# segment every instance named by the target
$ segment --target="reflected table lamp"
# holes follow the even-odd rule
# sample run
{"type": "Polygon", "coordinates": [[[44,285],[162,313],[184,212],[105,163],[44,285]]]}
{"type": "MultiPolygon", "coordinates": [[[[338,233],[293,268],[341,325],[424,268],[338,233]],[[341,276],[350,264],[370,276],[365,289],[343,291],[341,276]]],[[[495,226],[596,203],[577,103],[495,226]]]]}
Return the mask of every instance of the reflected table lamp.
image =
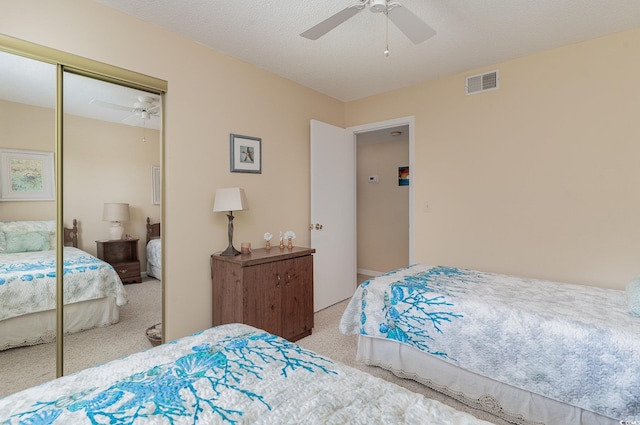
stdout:
{"type": "Polygon", "coordinates": [[[216,190],[214,201],[213,212],[228,212],[228,246],[226,250],[219,255],[224,256],[234,256],[241,253],[233,247],[233,211],[248,210],[248,205],[243,188],[235,188],[222,188],[216,190]]]}
{"type": "Polygon", "coordinates": [[[103,221],[109,221],[113,223],[110,229],[110,240],[118,240],[122,239],[124,232],[124,228],[121,223],[123,221],[127,221],[130,219],[129,208],[129,203],[105,203],[103,211],[103,221]]]}

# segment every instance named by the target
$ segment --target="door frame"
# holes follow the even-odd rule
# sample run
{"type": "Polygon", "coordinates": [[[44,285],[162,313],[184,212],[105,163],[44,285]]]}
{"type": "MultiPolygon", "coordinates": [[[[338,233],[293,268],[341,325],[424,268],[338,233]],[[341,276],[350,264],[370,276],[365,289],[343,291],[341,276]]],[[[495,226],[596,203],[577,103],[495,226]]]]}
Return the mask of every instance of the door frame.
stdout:
{"type": "MultiPolygon", "coordinates": [[[[356,138],[357,134],[399,126],[408,125],[409,129],[409,164],[410,176],[414,173],[414,123],[415,119],[413,115],[399,118],[369,123],[345,128],[348,132],[353,134],[353,143],[356,154],[355,158],[357,159],[356,138]]],[[[410,177],[409,191],[409,264],[415,264],[414,253],[414,241],[413,236],[414,210],[413,206],[414,202],[414,185],[412,181],[414,179],[410,177]]],[[[354,202],[356,206],[355,212],[357,213],[357,202],[354,196],[354,202]]],[[[357,228],[355,232],[356,242],[356,250],[357,248],[357,228]]]]}

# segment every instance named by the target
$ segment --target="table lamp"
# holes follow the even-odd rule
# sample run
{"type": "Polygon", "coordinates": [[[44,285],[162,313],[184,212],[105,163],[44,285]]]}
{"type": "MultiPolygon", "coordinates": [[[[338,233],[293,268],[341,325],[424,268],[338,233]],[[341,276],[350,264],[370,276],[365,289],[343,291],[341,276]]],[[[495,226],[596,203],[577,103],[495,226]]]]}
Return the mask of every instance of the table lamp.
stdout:
{"type": "Polygon", "coordinates": [[[113,223],[110,229],[110,240],[118,240],[122,239],[124,232],[124,228],[121,223],[123,221],[127,221],[130,219],[129,208],[129,203],[105,203],[103,210],[103,221],[109,221],[113,223]]]}
{"type": "Polygon", "coordinates": [[[248,203],[243,189],[236,187],[234,188],[225,188],[217,189],[215,194],[214,201],[213,212],[224,212],[228,211],[228,246],[226,250],[219,255],[224,256],[234,256],[241,253],[233,247],[233,211],[248,210],[248,203]]]}

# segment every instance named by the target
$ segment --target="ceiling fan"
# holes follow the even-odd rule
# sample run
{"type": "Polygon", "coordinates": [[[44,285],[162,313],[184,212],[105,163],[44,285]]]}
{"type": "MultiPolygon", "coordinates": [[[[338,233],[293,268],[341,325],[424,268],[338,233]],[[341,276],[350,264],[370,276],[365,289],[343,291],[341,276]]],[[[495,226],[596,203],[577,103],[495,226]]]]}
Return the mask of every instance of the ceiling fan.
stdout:
{"type": "Polygon", "coordinates": [[[138,101],[133,104],[133,106],[126,106],[103,101],[95,99],[93,99],[88,103],[112,109],[131,112],[133,114],[121,120],[124,122],[134,117],[139,117],[145,120],[151,119],[152,116],[159,116],[160,105],[152,96],[137,96],[138,101]]]}
{"type": "Polygon", "coordinates": [[[428,39],[437,33],[421,19],[408,9],[396,1],[384,0],[359,0],[299,35],[312,40],[316,40],[361,11],[368,5],[371,12],[385,14],[414,44],[418,44],[428,39]]]}

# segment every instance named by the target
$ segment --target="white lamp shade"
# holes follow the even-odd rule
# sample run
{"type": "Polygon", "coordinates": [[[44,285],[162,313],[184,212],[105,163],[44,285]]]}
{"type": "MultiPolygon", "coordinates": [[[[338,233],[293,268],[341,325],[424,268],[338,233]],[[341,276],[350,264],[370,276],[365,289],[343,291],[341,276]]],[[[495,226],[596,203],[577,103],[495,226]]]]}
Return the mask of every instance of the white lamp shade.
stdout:
{"type": "Polygon", "coordinates": [[[129,203],[104,203],[103,216],[102,220],[105,221],[116,222],[127,221],[130,219],[129,210],[129,203]]]}
{"type": "Polygon", "coordinates": [[[214,201],[213,212],[233,211],[248,210],[248,203],[243,189],[236,187],[234,188],[222,188],[216,190],[214,201]]]}

